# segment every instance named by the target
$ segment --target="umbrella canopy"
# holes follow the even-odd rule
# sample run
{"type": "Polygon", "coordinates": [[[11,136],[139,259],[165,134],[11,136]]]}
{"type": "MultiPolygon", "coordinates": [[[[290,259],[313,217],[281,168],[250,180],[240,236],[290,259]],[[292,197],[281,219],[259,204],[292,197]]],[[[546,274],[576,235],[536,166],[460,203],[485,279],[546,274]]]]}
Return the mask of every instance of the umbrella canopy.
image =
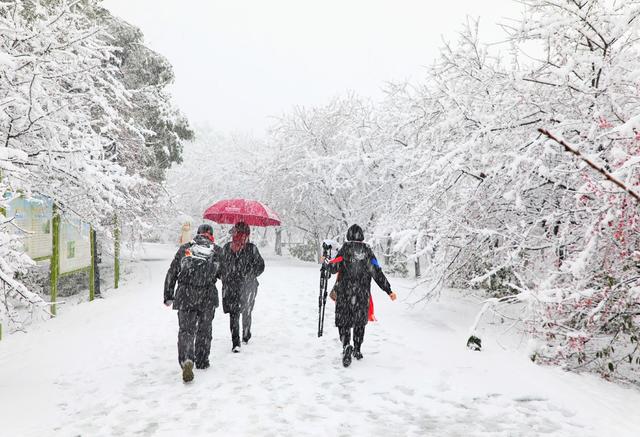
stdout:
{"type": "Polygon", "coordinates": [[[204,213],[203,218],[222,224],[235,224],[242,221],[252,226],[278,226],[282,223],[276,213],[266,206],[259,202],[254,200],[240,199],[225,199],[217,202],[208,208],[204,213]]]}

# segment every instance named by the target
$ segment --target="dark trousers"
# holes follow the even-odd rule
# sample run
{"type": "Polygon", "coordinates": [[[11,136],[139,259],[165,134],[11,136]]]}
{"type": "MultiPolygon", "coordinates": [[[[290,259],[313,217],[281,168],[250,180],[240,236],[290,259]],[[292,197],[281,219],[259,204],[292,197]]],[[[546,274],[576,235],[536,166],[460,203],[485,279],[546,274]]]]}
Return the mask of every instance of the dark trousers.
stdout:
{"type": "Polygon", "coordinates": [[[179,327],[178,342],[178,359],[181,366],[189,359],[197,365],[201,365],[208,362],[212,338],[212,322],[214,318],[215,308],[199,310],[178,310],[179,327]]]}
{"type": "Polygon", "coordinates": [[[242,340],[246,342],[251,338],[251,311],[252,310],[248,309],[242,312],[230,313],[230,326],[232,341],[234,347],[240,345],[240,318],[242,314],[242,340]]]}
{"type": "MultiPolygon", "coordinates": [[[[353,327],[353,331],[354,349],[359,352],[364,339],[365,329],[365,325],[362,325],[353,327]]],[[[340,338],[344,347],[350,344],[351,340],[351,327],[339,327],[339,332],[340,338]]]]}

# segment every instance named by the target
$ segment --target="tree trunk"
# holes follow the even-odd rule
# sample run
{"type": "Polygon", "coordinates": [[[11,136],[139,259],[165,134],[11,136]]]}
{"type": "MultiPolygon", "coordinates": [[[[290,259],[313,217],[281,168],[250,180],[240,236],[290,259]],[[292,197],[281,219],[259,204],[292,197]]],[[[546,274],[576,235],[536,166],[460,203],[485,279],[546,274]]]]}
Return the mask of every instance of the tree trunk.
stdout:
{"type": "Polygon", "coordinates": [[[385,266],[389,266],[391,259],[391,252],[392,240],[390,234],[387,236],[386,250],[384,254],[384,260],[385,266]]]}
{"type": "Polygon", "coordinates": [[[320,236],[318,232],[315,232],[314,235],[314,239],[316,243],[317,257],[319,263],[322,256],[322,244],[320,238],[320,236]]]}
{"type": "Polygon", "coordinates": [[[100,280],[100,272],[99,265],[101,261],[100,257],[100,253],[98,247],[97,232],[92,228],[93,241],[92,256],[92,260],[94,272],[94,297],[101,297],[100,280]]]}
{"type": "Polygon", "coordinates": [[[276,255],[281,256],[282,256],[282,233],[281,228],[276,228],[275,231],[275,251],[276,255]]]}
{"type": "Polygon", "coordinates": [[[418,250],[417,245],[417,239],[414,245],[415,249],[414,253],[416,256],[414,263],[415,271],[415,278],[419,278],[421,275],[421,270],[420,259],[417,255],[418,250]]]}

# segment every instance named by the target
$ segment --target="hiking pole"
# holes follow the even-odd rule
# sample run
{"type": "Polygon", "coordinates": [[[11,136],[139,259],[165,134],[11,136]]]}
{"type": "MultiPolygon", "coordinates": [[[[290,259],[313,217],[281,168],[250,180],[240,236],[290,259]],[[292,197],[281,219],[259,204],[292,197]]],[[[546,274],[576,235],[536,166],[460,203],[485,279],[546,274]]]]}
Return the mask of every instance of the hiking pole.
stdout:
{"type": "MultiPolygon", "coordinates": [[[[318,328],[318,337],[322,337],[323,333],[324,319],[326,303],[328,292],[327,294],[328,281],[331,275],[325,262],[323,261],[321,268],[320,275],[319,309],[318,328]]],[[[323,259],[326,261],[330,255],[331,250],[331,246],[323,241],[323,259]]]]}

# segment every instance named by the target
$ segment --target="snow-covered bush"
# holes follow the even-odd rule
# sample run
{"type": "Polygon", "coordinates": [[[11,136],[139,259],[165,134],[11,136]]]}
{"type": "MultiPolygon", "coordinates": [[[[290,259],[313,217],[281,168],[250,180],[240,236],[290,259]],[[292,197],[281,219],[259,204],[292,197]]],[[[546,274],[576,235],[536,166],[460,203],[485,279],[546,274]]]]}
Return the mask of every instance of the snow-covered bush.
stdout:
{"type": "Polygon", "coordinates": [[[318,260],[317,255],[318,250],[317,247],[317,242],[313,240],[309,240],[305,242],[300,244],[292,244],[288,246],[288,251],[290,255],[296,258],[304,261],[315,262],[318,260]]]}

